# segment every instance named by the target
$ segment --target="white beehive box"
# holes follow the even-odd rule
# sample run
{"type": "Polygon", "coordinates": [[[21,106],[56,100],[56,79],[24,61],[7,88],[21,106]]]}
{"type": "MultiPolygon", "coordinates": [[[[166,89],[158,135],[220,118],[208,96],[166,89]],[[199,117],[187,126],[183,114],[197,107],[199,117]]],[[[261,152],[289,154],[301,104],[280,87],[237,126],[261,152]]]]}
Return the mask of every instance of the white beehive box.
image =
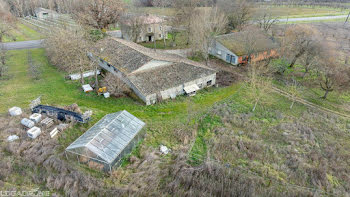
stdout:
{"type": "Polygon", "coordinates": [[[35,122],[35,123],[39,123],[41,121],[42,115],[38,113],[36,113],[32,114],[29,118],[31,120],[35,122]]]}
{"type": "Polygon", "coordinates": [[[33,139],[36,139],[41,133],[41,129],[37,127],[34,127],[32,128],[27,131],[28,138],[29,137],[33,139]]]}
{"type": "Polygon", "coordinates": [[[9,109],[9,114],[12,116],[17,116],[22,114],[22,112],[21,108],[17,107],[13,107],[9,109]]]}
{"type": "Polygon", "coordinates": [[[7,141],[12,142],[20,138],[16,135],[12,135],[8,137],[7,140],[7,141]]]}
{"type": "MultiPolygon", "coordinates": [[[[79,73],[75,74],[73,74],[69,75],[70,79],[73,80],[77,80],[81,79],[81,74],[79,73]]],[[[83,76],[84,78],[88,77],[93,76],[95,75],[95,71],[88,71],[84,73],[83,72],[83,76]]],[[[100,75],[100,70],[97,70],[97,74],[100,75]]]]}
{"type": "Polygon", "coordinates": [[[89,85],[91,84],[85,84],[87,85],[83,85],[82,87],[85,93],[90,92],[94,91],[93,90],[93,88],[89,85]]]}
{"type": "Polygon", "coordinates": [[[26,118],[24,118],[21,120],[21,124],[25,126],[26,127],[30,128],[34,127],[35,123],[33,121],[26,118]]]}
{"type": "Polygon", "coordinates": [[[110,93],[108,92],[107,92],[103,94],[105,98],[109,98],[110,97],[110,93]]]}

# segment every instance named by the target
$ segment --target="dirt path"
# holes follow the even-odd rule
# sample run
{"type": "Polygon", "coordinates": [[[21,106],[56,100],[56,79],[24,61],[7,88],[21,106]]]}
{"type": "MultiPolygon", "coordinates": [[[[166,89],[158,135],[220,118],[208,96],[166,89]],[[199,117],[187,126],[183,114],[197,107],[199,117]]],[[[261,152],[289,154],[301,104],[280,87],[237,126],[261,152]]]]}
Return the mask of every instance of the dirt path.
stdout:
{"type": "MultiPolygon", "coordinates": [[[[306,100],[301,98],[295,98],[295,101],[310,107],[315,108],[324,112],[332,113],[342,117],[350,119],[350,115],[338,112],[321,106],[317,105],[306,100]]],[[[287,99],[293,100],[290,98],[294,97],[289,93],[284,91],[276,87],[271,88],[277,93],[283,96],[289,98],[287,99]]]]}

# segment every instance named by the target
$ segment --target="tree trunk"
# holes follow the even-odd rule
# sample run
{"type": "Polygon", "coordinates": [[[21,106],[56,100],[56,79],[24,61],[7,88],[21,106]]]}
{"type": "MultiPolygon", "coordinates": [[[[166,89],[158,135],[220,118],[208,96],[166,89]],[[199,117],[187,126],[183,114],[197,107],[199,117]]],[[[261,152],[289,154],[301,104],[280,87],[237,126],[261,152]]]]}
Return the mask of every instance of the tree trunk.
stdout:
{"type": "Polygon", "coordinates": [[[81,84],[84,85],[85,81],[84,82],[83,70],[81,66],[80,70],[81,80],[81,84]]]}
{"type": "Polygon", "coordinates": [[[293,68],[298,58],[304,54],[304,50],[301,51],[297,54],[296,54],[291,63],[289,66],[291,68],[293,68]]]}
{"type": "Polygon", "coordinates": [[[306,78],[305,77],[309,72],[309,68],[307,67],[305,67],[305,71],[302,77],[302,78],[306,78]]]}
{"type": "Polygon", "coordinates": [[[325,92],[324,96],[320,97],[323,99],[327,99],[328,93],[329,95],[329,90],[327,90],[329,89],[325,90],[325,92]]]}
{"type": "Polygon", "coordinates": [[[98,80],[98,76],[97,71],[98,67],[96,65],[95,70],[95,88],[97,92],[99,87],[98,80]]]}

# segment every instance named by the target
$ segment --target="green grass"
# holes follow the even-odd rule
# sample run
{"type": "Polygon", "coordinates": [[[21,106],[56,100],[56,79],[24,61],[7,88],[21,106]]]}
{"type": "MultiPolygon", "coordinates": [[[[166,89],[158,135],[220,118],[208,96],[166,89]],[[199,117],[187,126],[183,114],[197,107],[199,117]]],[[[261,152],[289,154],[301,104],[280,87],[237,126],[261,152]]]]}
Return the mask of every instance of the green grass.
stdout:
{"type": "Polygon", "coordinates": [[[210,132],[213,128],[222,125],[221,119],[219,117],[215,116],[207,115],[200,122],[200,126],[197,131],[197,134],[195,142],[190,152],[190,156],[189,161],[192,165],[200,165],[207,155],[207,146],[206,141],[212,138],[212,132],[210,132]]]}
{"type": "Polygon", "coordinates": [[[290,18],[312,17],[319,16],[332,16],[348,14],[346,13],[348,12],[338,8],[325,7],[321,6],[267,6],[260,6],[262,7],[253,8],[253,11],[256,13],[253,15],[257,15],[267,10],[270,13],[274,16],[282,18],[287,18],[287,16],[290,18]]]}
{"type": "MultiPolygon", "coordinates": [[[[319,78],[315,70],[312,70],[303,78],[300,76],[294,78],[301,84],[306,84],[310,83],[310,85],[304,86],[299,87],[299,97],[317,105],[324,107],[328,109],[347,114],[350,114],[350,108],[344,108],[345,105],[350,102],[350,90],[340,91],[334,91],[329,93],[327,99],[320,98],[324,95],[324,91],[320,87],[319,83],[319,78]]],[[[292,75],[305,72],[303,66],[299,65],[295,65],[294,68],[287,68],[283,75],[287,78],[292,75]]],[[[288,88],[286,84],[282,83],[281,81],[273,80],[274,85],[279,88],[283,90],[288,92],[288,88]]],[[[274,64],[282,64],[282,61],[279,59],[273,61],[274,64]]]]}
{"type": "Polygon", "coordinates": [[[50,65],[45,55],[44,49],[35,49],[31,50],[34,61],[42,63],[42,79],[36,81],[32,80],[28,73],[27,54],[27,50],[9,51],[10,58],[8,62],[10,79],[6,81],[1,81],[0,90],[0,103],[0,113],[5,113],[11,106],[17,106],[28,109],[30,101],[41,95],[43,104],[58,106],[69,105],[76,102],[83,110],[91,109],[94,113],[92,121],[87,125],[82,125],[83,130],[79,130],[80,125],[66,133],[65,139],[60,142],[65,146],[68,145],[92,125],[106,114],[116,112],[122,110],[127,110],[144,121],[148,126],[149,139],[145,143],[149,145],[156,146],[161,143],[173,144],[169,131],[175,123],[186,122],[189,111],[197,113],[204,111],[215,103],[228,97],[237,91],[239,84],[224,88],[213,88],[202,90],[197,96],[189,98],[185,96],[181,96],[174,100],[169,100],[162,103],[151,106],[147,106],[130,98],[112,98],[108,99],[98,96],[94,93],[86,94],[81,90],[79,82],[66,81],[64,78],[64,73],[58,71],[54,66],[50,65]]]}
{"type": "Polygon", "coordinates": [[[339,18],[335,19],[329,19],[317,20],[313,20],[309,21],[311,20],[299,21],[294,21],[284,22],[280,22],[276,23],[279,25],[292,24],[305,24],[312,23],[327,22],[345,22],[346,18],[339,18]]]}
{"type": "Polygon", "coordinates": [[[42,35],[24,24],[18,23],[15,29],[11,30],[11,36],[12,34],[13,38],[6,37],[4,38],[4,42],[22,41],[35,40],[42,39],[43,37],[42,35]]]}

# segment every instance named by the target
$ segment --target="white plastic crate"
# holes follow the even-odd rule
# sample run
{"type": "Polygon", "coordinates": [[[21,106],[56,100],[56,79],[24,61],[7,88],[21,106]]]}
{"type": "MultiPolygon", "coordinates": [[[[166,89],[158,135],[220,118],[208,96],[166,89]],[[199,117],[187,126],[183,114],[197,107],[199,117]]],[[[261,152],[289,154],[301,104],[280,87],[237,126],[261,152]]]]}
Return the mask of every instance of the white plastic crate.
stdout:
{"type": "Polygon", "coordinates": [[[92,92],[93,90],[93,88],[88,84],[84,85],[82,87],[85,93],[86,92],[87,93],[88,92],[92,92]]]}
{"type": "Polygon", "coordinates": [[[41,129],[37,127],[34,127],[32,128],[27,131],[28,138],[29,137],[33,139],[36,139],[41,133],[41,129]]]}
{"type": "Polygon", "coordinates": [[[29,119],[25,118],[24,118],[20,121],[22,122],[20,123],[26,127],[30,128],[34,127],[35,123],[35,122],[29,119]]]}
{"type": "Polygon", "coordinates": [[[42,115],[38,113],[36,113],[32,114],[29,118],[31,120],[35,122],[35,123],[39,123],[41,121],[42,115]]]}
{"type": "Polygon", "coordinates": [[[9,109],[9,114],[12,116],[17,116],[22,114],[22,112],[21,108],[17,107],[13,107],[9,109]]]}

